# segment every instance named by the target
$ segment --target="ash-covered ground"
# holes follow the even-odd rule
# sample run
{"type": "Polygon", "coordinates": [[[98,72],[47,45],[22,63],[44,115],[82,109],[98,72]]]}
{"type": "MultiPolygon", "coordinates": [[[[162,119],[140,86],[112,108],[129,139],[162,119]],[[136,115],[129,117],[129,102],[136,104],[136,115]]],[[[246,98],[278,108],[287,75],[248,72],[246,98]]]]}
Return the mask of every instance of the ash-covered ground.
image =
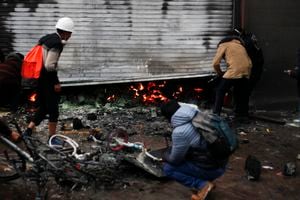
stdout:
{"type": "MultiPolygon", "coordinates": [[[[300,132],[298,127],[288,126],[286,122],[290,122],[296,114],[289,111],[257,111],[248,123],[240,124],[231,124],[238,135],[240,145],[238,150],[232,155],[225,175],[216,181],[217,186],[207,198],[220,200],[227,199],[264,199],[282,199],[295,200],[300,198],[300,183],[299,172],[294,176],[285,176],[282,172],[286,163],[291,162],[299,166],[300,142],[300,132]],[[244,168],[247,155],[254,155],[262,163],[262,171],[259,181],[248,181],[244,168]]],[[[164,135],[169,134],[171,129],[168,123],[160,114],[159,108],[154,105],[129,104],[125,101],[120,101],[103,105],[78,105],[65,101],[61,106],[61,110],[58,129],[58,133],[64,134],[73,138],[84,148],[88,148],[90,144],[86,139],[89,134],[97,134],[103,140],[114,130],[119,127],[126,129],[132,141],[139,141],[143,142],[152,149],[160,148],[166,146],[164,135]]],[[[110,158],[116,161],[110,170],[106,182],[77,189],[72,191],[67,187],[61,187],[51,181],[48,185],[49,199],[92,199],[115,200],[119,199],[138,200],[170,199],[177,200],[190,199],[191,190],[171,180],[156,177],[130,163],[123,160],[118,153],[110,153],[110,158]]],[[[0,199],[34,199],[35,187],[32,183],[19,179],[9,183],[0,183],[0,199]]],[[[43,141],[47,141],[47,119],[35,129],[36,133],[43,141]]],[[[27,121],[24,115],[22,120],[27,121]]]]}

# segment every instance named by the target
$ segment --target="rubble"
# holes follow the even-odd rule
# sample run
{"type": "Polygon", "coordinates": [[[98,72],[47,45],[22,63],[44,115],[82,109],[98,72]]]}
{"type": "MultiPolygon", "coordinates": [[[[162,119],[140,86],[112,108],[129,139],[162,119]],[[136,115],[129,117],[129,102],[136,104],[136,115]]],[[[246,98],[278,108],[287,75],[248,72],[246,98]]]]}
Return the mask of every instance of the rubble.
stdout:
{"type": "MultiPolygon", "coordinates": [[[[233,124],[239,138],[241,145],[231,158],[227,170],[223,178],[217,180],[217,188],[211,194],[214,199],[250,199],[258,195],[258,199],[267,199],[271,196],[275,199],[292,199],[300,194],[297,186],[299,182],[299,176],[293,176],[293,179],[286,180],[276,174],[281,171],[284,164],[298,157],[299,163],[299,149],[300,143],[299,130],[295,127],[256,118],[245,124],[233,124]],[[259,159],[263,165],[259,181],[253,182],[247,181],[243,168],[247,157],[250,153],[259,159]],[[283,189],[278,193],[278,187],[283,189]]],[[[92,148],[94,144],[88,141],[88,136],[92,134],[102,141],[106,140],[109,134],[118,127],[123,127],[128,133],[131,141],[143,141],[152,149],[159,149],[166,145],[164,136],[170,134],[172,130],[168,121],[161,116],[158,105],[152,104],[143,104],[124,98],[112,102],[94,101],[85,95],[77,99],[71,101],[64,97],[60,105],[60,114],[57,132],[71,137],[79,143],[83,151],[92,148]]],[[[182,186],[170,181],[158,179],[145,170],[143,170],[124,159],[124,153],[132,152],[105,152],[101,157],[103,164],[103,183],[99,182],[97,188],[86,188],[70,193],[53,184],[50,184],[50,197],[76,200],[81,198],[98,199],[118,199],[126,197],[126,199],[161,199],[167,195],[163,192],[174,193],[174,200],[190,199],[190,191],[182,186]]],[[[47,141],[47,120],[44,120],[35,130],[42,140],[47,141]]],[[[271,115],[281,121],[292,121],[293,115],[281,111],[271,115]]],[[[25,186],[20,179],[20,187],[14,189],[18,191],[29,191],[26,199],[31,199],[32,187],[25,186]]],[[[26,122],[27,116],[23,116],[18,120],[26,122]]],[[[11,185],[3,186],[3,190],[11,185]]],[[[262,114],[267,115],[268,111],[262,114]]]]}

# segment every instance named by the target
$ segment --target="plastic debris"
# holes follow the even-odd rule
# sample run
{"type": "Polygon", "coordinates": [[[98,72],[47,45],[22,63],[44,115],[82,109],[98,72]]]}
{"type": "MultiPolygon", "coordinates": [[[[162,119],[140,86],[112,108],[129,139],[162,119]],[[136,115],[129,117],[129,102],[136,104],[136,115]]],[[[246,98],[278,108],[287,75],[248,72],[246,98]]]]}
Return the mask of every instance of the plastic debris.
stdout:
{"type": "Polygon", "coordinates": [[[246,132],[242,131],[238,133],[240,134],[238,135],[245,136],[248,134],[246,132]]]}
{"type": "Polygon", "coordinates": [[[283,170],[283,175],[288,176],[295,176],[296,174],[296,164],[293,162],[289,162],[285,164],[283,170]]]}
{"type": "Polygon", "coordinates": [[[261,167],[264,169],[268,169],[273,170],[274,168],[275,167],[265,165],[261,167]]]}

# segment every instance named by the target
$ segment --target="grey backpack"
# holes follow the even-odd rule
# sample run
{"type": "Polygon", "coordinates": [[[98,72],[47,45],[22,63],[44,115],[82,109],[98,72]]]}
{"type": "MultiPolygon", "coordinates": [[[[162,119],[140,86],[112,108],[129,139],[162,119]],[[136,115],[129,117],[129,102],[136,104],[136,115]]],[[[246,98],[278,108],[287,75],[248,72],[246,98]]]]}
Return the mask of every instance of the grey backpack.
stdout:
{"type": "Polygon", "coordinates": [[[208,146],[208,150],[213,157],[223,159],[228,157],[238,148],[238,144],[237,137],[234,131],[230,127],[226,120],[218,115],[206,112],[198,111],[192,120],[193,126],[197,128],[199,132],[202,136],[207,142],[208,146]]]}

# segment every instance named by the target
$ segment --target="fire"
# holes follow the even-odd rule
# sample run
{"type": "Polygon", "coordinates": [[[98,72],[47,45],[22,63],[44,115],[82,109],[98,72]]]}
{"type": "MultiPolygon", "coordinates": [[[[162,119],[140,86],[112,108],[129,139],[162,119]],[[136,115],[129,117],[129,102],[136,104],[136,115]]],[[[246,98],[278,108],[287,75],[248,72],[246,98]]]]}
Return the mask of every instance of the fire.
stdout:
{"type": "Polygon", "coordinates": [[[163,101],[163,102],[168,100],[168,98],[162,94],[161,89],[165,87],[166,81],[165,81],[161,83],[150,82],[146,83],[143,85],[142,83],[138,83],[138,85],[134,86],[130,86],[130,90],[134,92],[133,97],[135,99],[141,96],[142,103],[143,102],[148,103],[152,103],[159,102],[163,101]]]}
{"type": "Polygon", "coordinates": [[[180,96],[181,93],[182,95],[183,91],[184,91],[182,86],[180,86],[176,89],[178,90],[174,92],[172,96],[176,99],[180,96]]]}
{"type": "MultiPolygon", "coordinates": [[[[202,99],[202,96],[204,89],[200,88],[201,87],[193,88],[189,86],[191,85],[186,86],[180,85],[173,85],[173,84],[166,81],[155,81],[151,82],[143,82],[137,83],[130,85],[128,89],[134,100],[141,102],[145,104],[155,104],[165,102],[169,100],[169,98],[176,99],[179,101],[187,98],[193,98],[198,100],[202,99]]],[[[118,100],[119,95],[117,94],[111,94],[105,99],[109,102],[114,102],[118,100]]]]}
{"type": "Polygon", "coordinates": [[[27,112],[32,113],[36,112],[37,108],[38,104],[37,106],[38,94],[35,92],[30,92],[27,97],[27,101],[26,110],[27,112]]]}
{"type": "Polygon", "coordinates": [[[144,90],[144,85],[143,87],[142,83],[139,83],[139,90],[144,90]]]}
{"type": "Polygon", "coordinates": [[[32,93],[29,97],[29,101],[34,102],[36,101],[37,93],[32,93]]]}
{"type": "Polygon", "coordinates": [[[140,93],[138,92],[142,90],[145,88],[141,87],[140,88],[140,89],[133,87],[135,86],[130,86],[130,90],[134,91],[135,92],[134,97],[135,98],[141,95],[138,94],[140,93]]]}

